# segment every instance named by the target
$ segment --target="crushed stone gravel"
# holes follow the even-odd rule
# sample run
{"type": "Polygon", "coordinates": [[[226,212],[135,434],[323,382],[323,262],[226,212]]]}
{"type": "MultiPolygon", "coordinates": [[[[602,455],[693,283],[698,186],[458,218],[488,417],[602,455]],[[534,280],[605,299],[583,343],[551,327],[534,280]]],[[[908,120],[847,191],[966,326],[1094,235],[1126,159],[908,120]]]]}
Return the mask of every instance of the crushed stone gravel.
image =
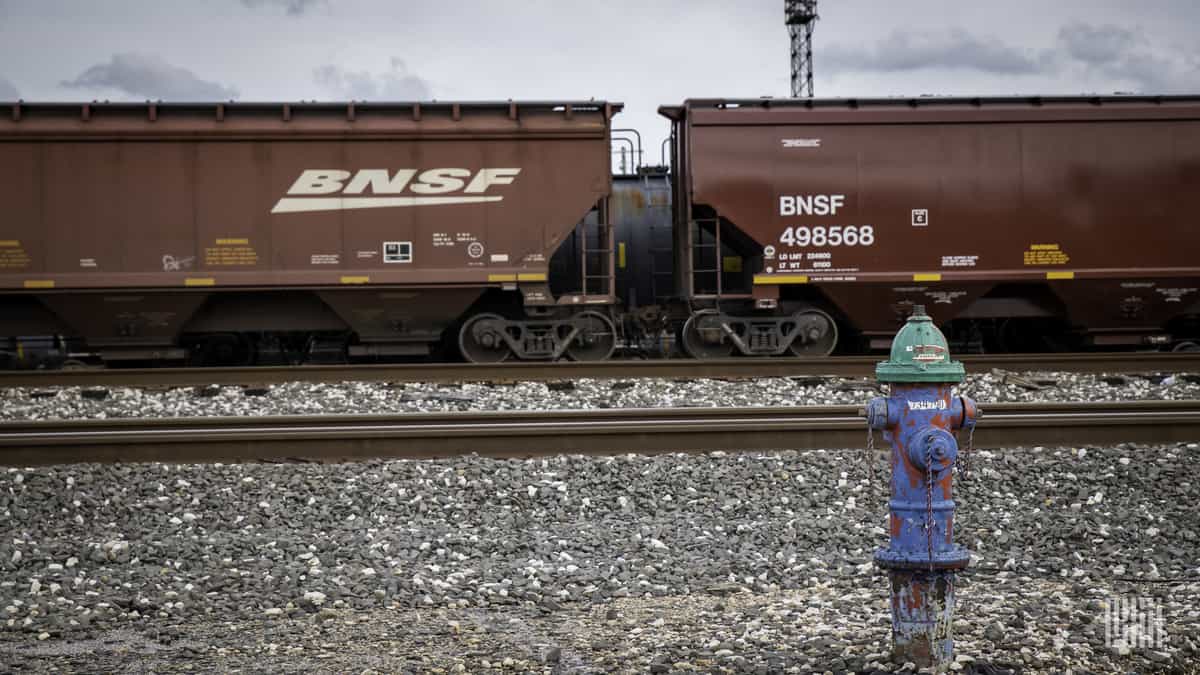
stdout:
{"type": "MultiPolygon", "coordinates": [[[[885,576],[870,562],[885,536],[886,484],[870,482],[863,451],[833,450],[500,460],[478,457],[323,465],[74,465],[0,470],[0,671],[197,672],[905,672],[903,665],[887,663],[889,631],[885,576]]],[[[1200,443],[1174,445],[976,450],[971,477],[958,486],[957,538],[975,552],[971,568],[959,577],[955,672],[1193,673],[1200,657],[1200,443]],[[1115,600],[1141,597],[1162,611],[1163,627],[1155,642],[1130,648],[1105,643],[1104,607],[1115,600]]]]}
{"type": "MultiPolygon", "coordinates": [[[[731,380],[711,379],[578,380],[546,383],[532,382],[501,384],[477,383],[454,384],[349,382],[336,384],[290,383],[266,387],[214,386],[163,389],[119,387],[97,390],[77,387],[0,389],[0,420],[38,420],[155,417],[303,415],[331,413],[364,414],[490,410],[526,410],[620,408],[764,406],[859,404],[881,391],[873,380],[836,378],[786,377],[731,380]]],[[[1189,374],[1114,376],[1067,373],[1012,373],[997,371],[969,375],[959,390],[982,404],[993,402],[1161,400],[1200,398],[1200,376],[1189,374]]]]}

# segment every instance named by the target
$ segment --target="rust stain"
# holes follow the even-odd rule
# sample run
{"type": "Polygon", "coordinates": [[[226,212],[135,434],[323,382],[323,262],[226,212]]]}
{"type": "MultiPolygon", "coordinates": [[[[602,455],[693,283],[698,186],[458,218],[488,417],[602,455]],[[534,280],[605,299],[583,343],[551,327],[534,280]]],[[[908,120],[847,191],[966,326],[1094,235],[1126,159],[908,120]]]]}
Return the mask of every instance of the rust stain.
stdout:
{"type": "MultiPolygon", "coordinates": [[[[907,447],[902,441],[897,441],[895,444],[897,451],[896,453],[899,457],[898,461],[904,463],[907,468],[903,473],[909,478],[909,486],[914,489],[919,488],[923,482],[924,474],[910,459],[907,447]]],[[[898,466],[893,469],[898,470],[898,466]]]]}
{"type": "Polygon", "coordinates": [[[937,483],[941,490],[941,499],[950,499],[952,495],[952,478],[953,476],[951,471],[946,471],[945,475],[937,483]]]}
{"type": "Polygon", "coordinates": [[[914,579],[909,586],[911,592],[909,609],[918,609],[925,606],[925,599],[923,591],[924,589],[923,585],[914,579]]]}

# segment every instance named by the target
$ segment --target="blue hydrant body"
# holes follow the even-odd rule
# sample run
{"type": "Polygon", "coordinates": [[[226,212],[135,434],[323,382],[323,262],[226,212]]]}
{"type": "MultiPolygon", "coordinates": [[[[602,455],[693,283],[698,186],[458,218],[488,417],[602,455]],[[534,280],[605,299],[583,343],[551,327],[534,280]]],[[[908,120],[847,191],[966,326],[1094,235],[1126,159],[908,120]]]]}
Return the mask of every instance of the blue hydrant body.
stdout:
{"type": "Polygon", "coordinates": [[[945,338],[918,305],[894,340],[890,359],[877,365],[877,380],[891,384],[889,397],[870,400],[867,409],[868,424],[872,430],[880,430],[891,446],[891,472],[889,514],[889,545],[875,553],[875,563],[889,571],[893,633],[893,659],[901,663],[911,661],[922,667],[951,662],[953,649],[952,628],[955,571],[967,567],[970,552],[953,542],[954,505],[952,484],[958,449],[954,431],[973,428],[979,412],[971,398],[953,395],[952,385],[962,382],[965,373],[961,364],[950,360],[945,338]]]}

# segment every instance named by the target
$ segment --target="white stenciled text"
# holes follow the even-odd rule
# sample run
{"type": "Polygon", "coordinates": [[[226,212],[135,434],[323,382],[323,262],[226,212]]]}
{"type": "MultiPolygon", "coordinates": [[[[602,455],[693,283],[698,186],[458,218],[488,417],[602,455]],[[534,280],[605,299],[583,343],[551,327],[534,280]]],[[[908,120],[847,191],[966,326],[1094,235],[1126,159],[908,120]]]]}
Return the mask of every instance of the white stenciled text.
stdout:
{"type": "Polygon", "coordinates": [[[790,246],[803,247],[812,246],[816,247],[859,246],[872,246],[875,242],[875,234],[873,226],[868,225],[858,226],[851,225],[845,226],[833,225],[835,226],[804,226],[788,227],[784,229],[779,238],[780,243],[790,246]]]}

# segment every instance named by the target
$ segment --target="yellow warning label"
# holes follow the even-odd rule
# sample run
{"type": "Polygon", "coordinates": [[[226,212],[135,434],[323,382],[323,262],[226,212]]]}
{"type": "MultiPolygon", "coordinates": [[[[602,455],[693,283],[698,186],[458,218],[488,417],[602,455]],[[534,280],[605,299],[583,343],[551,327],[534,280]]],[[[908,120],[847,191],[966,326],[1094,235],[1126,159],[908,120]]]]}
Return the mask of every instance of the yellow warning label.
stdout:
{"type": "Polygon", "coordinates": [[[369,276],[342,276],[340,280],[342,284],[367,284],[370,280],[369,276]]]}
{"type": "Polygon", "coordinates": [[[547,275],[544,273],[521,273],[517,275],[517,281],[530,282],[543,282],[547,280],[547,275]]]}
{"type": "Polygon", "coordinates": [[[258,256],[256,250],[249,244],[249,240],[245,238],[223,239],[216,239],[217,246],[204,248],[204,261],[207,266],[251,266],[258,264],[258,256]]]}
{"type": "Polygon", "coordinates": [[[941,273],[915,273],[912,280],[916,282],[941,281],[942,277],[941,273]]]}
{"type": "Polygon", "coordinates": [[[1023,265],[1063,265],[1068,263],[1070,259],[1068,255],[1060,249],[1060,244],[1032,244],[1027,251],[1023,252],[1023,265]]]}
{"type": "Polygon", "coordinates": [[[24,249],[20,247],[20,242],[15,241],[0,242],[0,269],[23,269],[28,266],[32,261],[24,249]]]}
{"type": "Polygon", "coordinates": [[[626,246],[625,242],[618,242],[618,267],[622,269],[626,268],[626,246]]]}
{"type": "Polygon", "coordinates": [[[55,287],[55,281],[51,280],[27,280],[23,284],[24,288],[33,289],[49,289],[55,287]]]}
{"type": "Polygon", "coordinates": [[[185,278],[184,286],[190,287],[215,286],[215,278],[185,278]]]}
{"type": "Polygon", "coordinates": [[[1065,279],[1074,279],[1075,275],[1073,271],[1051,271],[1046,273],[1046,277],[1048,280],[1065,279]]]}

